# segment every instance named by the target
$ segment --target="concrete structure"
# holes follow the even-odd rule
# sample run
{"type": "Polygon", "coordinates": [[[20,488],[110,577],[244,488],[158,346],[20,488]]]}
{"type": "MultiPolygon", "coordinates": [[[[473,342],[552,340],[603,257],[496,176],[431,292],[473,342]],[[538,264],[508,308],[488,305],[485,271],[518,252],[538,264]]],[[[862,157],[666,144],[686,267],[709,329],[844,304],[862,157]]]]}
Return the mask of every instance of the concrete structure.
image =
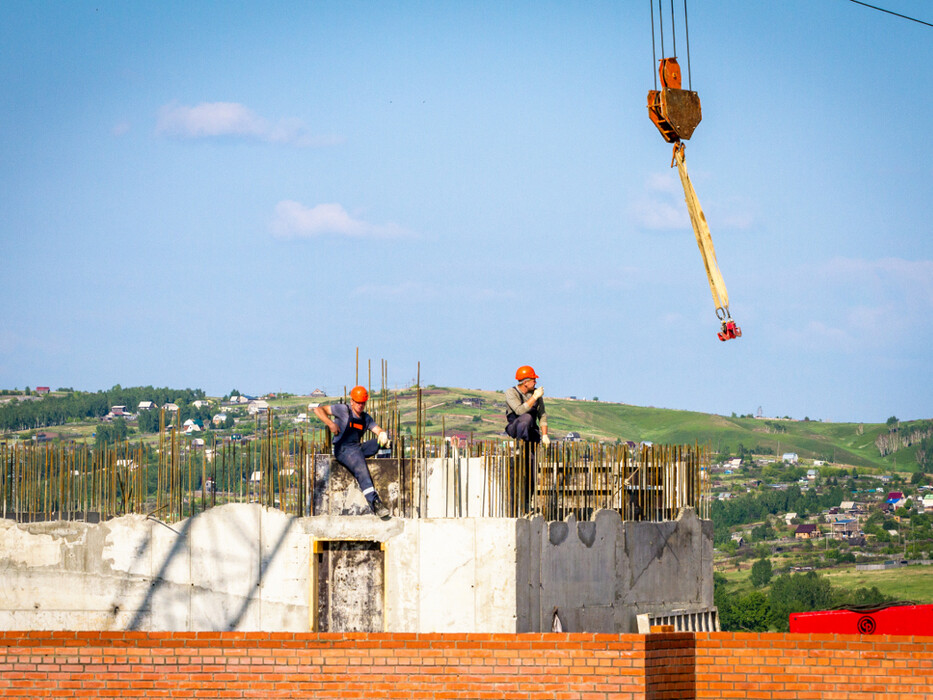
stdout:
{"type": "Polygon", "coordinates": [[[637,632],[636,615],[711,608],[713,603],[712,522],[700,520],[692,508],[681,509],[677,519],[652,522],[623,521],[617,510],[598,510],[589,521],[489,517],[480,460],[427,460],[423,493],[407,504],[401,501],[397,474],[408,467],[397,460],[373,460],[375,484],[396,516],[385,523],[371,515],[352,475],[326,457],[314,459],[309,517],[297,517],[253,503],[220,505],[180,522],[168,523],[140,515],[129,515],[96,524],[62,521],[22,524],[0,519],[0,629],[140,630],[147,631],[276,631],[508,633],[550,631],[556,613],[565,632],[637,632]]]}
{"type": "Polygon", "coordinates": [[[615,511],[599,511],[591,522],[485,518],[379,520],[371,516],[318,516],[298,519],[251,503],[217,507],[179,523],[167,524],[135,514],[96,524],[63,521],[25,524],[0,521],[0,629],[147,630],[209,631],[214,630],[308,631],[317,628],[321,587],[340,594],[352,608],[355,598],[339,588],[340,580],[319,580],[321,560],[314,543],[333,541],[376,542],[383,554],[383,589],[375,590],[367,583],[355,587],[358,606],[375,600],[381,608],[382,627],[370,631],[423,632],[528,632],[549,630],[555,607],[565,631],[635,632],[637,614],[712,606],[712,526],[686,510],[677,521],[657,523],[623,522],[615,511]]]}

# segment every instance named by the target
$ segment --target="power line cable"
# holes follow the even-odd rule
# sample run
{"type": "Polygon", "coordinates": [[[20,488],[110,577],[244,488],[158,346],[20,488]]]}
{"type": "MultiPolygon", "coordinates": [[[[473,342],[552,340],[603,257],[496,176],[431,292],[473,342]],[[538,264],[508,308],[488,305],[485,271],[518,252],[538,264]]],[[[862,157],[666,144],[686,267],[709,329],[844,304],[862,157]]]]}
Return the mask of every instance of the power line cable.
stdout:
{"type": "Polygon", "coordinates": [[[931,23],[912,17],[866,3],[859,0],[851,0],[849,1],[881,12],[889,14],[915,22],[921,24],[931,27],[933,27],[931,23]]]}

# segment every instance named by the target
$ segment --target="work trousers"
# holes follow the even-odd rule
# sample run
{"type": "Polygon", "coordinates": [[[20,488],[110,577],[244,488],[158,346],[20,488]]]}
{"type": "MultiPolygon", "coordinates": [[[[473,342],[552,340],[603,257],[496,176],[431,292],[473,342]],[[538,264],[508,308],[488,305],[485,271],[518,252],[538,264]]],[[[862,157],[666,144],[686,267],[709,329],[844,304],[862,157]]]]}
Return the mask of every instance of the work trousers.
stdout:
{"type": "Polygon", "coordinates": [[[526,413],[520,416],[512,414],[508,414],[507,418],[509,422],[506,428],[506,432],[510,437],[528,442],[539,443],[541,437],[539,428],[532,413],[526,413]]]}
{"type": "Polygon", "coordinates": [[[372,478],[366,462],[366,458],[375,456],[379,448],[377,440],[372,439],[363,443],[354,443],[337,445],[334,449],[334,457],[341,464],[355,477],[368,502],[372,503],[376,495],[372,478]]]}

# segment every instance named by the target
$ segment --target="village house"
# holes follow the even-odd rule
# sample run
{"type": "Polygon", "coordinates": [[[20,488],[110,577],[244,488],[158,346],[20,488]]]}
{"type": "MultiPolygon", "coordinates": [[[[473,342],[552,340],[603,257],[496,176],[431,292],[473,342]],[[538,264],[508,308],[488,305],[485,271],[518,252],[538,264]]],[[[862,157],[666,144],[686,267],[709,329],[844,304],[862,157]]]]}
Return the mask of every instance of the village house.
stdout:
{"type": "Polygon", "coordinates": [[[268,412],[269,408],[268,402],[262,399],[258,399],[249,402],[247,410],[250,415],[264,414],[268,412]]]}
{"type": "Polygon", "coordinates": [[[816,524],[799,524],[795,531],[795,539],[814,539],[823,536],[816,524]]]}
{"type": "Polygon", "coordinates": [[[842,518],[835,520],[832,524],[832,538],[839,540],[846,539],[858,536],[859,532],[859,527],[858,520],[854,518],[842,518]]]}
{"type": "Polygon", "coordinates": [[[157,408],[153,401],[140,401],[137,410],[140,411],[145,410],[149,410],[157,408]]]}

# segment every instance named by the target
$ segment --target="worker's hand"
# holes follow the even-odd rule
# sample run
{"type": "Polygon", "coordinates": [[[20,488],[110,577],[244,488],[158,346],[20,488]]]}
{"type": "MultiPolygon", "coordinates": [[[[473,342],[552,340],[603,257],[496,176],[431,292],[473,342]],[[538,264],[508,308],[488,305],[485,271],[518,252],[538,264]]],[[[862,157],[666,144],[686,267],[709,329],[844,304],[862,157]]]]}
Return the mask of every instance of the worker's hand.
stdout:
{"type": "Polygon", "coordinates": [[[545,434],[541,436],[541,443],[544,447],[548,447],[550,443],[550,440],[547,434],[545,434]]]}
{"type": "Polygon", "coordinates": [[[539,399],[543,396],[543,390],[540,386],[534,390],[534,391],[532,395],[533,400],[537,401],[539,399]]]}
{"type": "Polygon", "coordinates": [[[389,442],[389,436],[387,431],[383,431],[377,435],[377,440],[378,444],[383,447],[387,446],[389,442]]]}
{"type": "Polygon", "coordinates": [[[339,429],[335,422],[331,421],[331,422],[328,426],[328,427],[331,432],[331,433],[335,435],[339,433],[339,429]]]}

